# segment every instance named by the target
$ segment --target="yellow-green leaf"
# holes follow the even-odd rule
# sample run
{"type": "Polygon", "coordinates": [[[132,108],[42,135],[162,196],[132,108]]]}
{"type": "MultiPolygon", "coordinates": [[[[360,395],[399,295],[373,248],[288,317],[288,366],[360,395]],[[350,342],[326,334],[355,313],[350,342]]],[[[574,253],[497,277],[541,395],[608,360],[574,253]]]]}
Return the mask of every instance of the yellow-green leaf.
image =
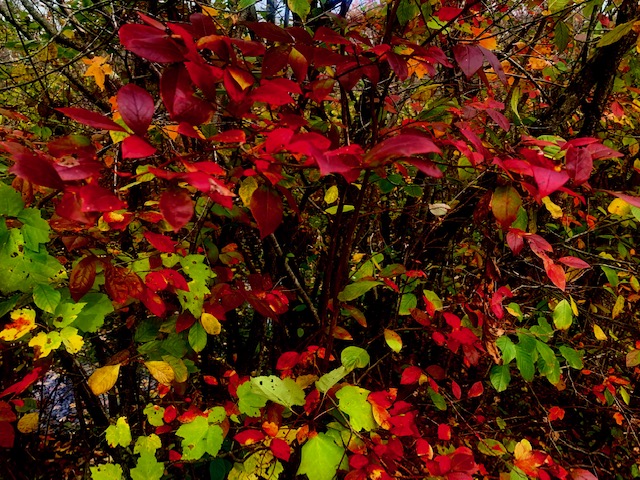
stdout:
{"type": "Polygon", "coordinates": [[[115,365],[110,365],[96,369],[88,379],[88,384],[91,390],[96,396],[107,392],[114,386],[118,378],[120,366],[120,363],[115,365]]]}
{"type": "Polygon", "coordinates": [[[329,205],[333,203],[338,200],[339,194],[338,186],[334,185],[330,187],[329,187],[325,193],[324,198],[325,203],[329,204],[329,205]]]}
{"type": "Polygon", "coordinates": [[[384,337],[387,344],[393,351],[397,353],[401,350],[403,345],[402,340],[399,334],[394,331],[389,329],[384,329],[384,337]]]}
{"type": "Polygon", "coordinates": [[[200,320],[202,325],[207,334],[212,335],[219,335],[221,332],[221,324],[217,318],[213,315],[208,313],[202,313],[200,320]]]}
{"type": "Polygon", "coordinates": [[[149,370],[151,374],[159,383],[167,385],[171,383],[175,379],[175,374],[173,369],[170,364],[164,361],[146,361],[145,365],[149,370]]]}
{"type": "Polygon", "coordinates": [[[620,315],[623,311],[625,306],[625,300],[624,296],[620,295],[619,295],[616,300],[615,304],[612,310],[612,319],[614,319],[620,315]]]}
{"type": "Polygon", "coordinates": [[[547,196],[546,196],[541,199],[546,208],[554,219],[562,218],[563,214],[561,207],[556,204],[547,196]]]}
{"type": "Polygon", "coordinates": [[[32,413],[28,413],[21,417],[17,424],[17,429],[22,433],[32,433],[38,430],[39,422],[39,415],[36,411],[32,413]]]}

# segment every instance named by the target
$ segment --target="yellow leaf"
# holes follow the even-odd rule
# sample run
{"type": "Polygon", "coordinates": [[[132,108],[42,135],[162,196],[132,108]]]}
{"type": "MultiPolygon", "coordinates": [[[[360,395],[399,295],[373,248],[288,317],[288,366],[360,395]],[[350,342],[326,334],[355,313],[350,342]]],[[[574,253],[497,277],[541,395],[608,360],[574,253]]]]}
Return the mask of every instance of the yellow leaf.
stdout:
{"type": "Polygon", "coordinates": [[[516,460],[520,460],[528,458],[532,451],[532,446],[528,440],[524,439],[517,443],[514,449],[514,456],[516,460]]]}
{"type": "Polygon", "coordinates": [[[218,16],[219,12],[217,9],[207,6],[201,6],[202,12],[207,15],[211,17],[214,17],[218,16]]]}
{"type": "Polygon", "coordinates": [[[595,324],[594,324],[593,328],[595,337],[598,340],[602,341],[606,341],[608,338],[607,336],[599,325],[595,324]]]}
{"type": "Polygon", "coordinates": [[[479,45],[489,50],[495,50],[497,46],[497,41],[495,36],[491,36],[486,32],[484,28],[473,28],[472,26],[472,31],[476,37],[476,40],[478,40],[479,45]]]}
{"type": "Polygon", "coordinates": [[[207,313],[203,313],[200,319],[202,325],[205,331],[210,335],[219,335],[221,331],[221,325],[218,319],[214,315],[207,313]]]}
{"type": "Polygon", "coordinates": [[[178,138],[179,134],[179,125],[167,125],[162,128],[164,132],[168,135],[170,139],[175,141],[178,138]]]}
{"type": "Polygon", "coordinates": [[[113,73],[111,66],[106,62],[106,58],[100,56],[96,56],[92,59],[83,58],[82,60],[88,67],[84,75],[94,77],[95,82],[102,91],[104,91],[105,76],[113,73]]]}
{"type": "Polygon", "coordinates": [[[0,333],[0,339],[8,341],[13,341],[20,338],[35,328],[35,310],[28,308],[13,310],[11,316],[12,322],[6,325],[4,329],[0,333]]]}
{"type": "Polygon", "coordinates": [[[36,411],[32,413],[28,413],[21,417],[17,424],[17,429],[22,433],[32,433],[38,430],[39,422],[39,415],[36,411]]]}
{"type": "Polygon", "coordinates": [[[616,215],[622,216],[626,215],[630,213],[630,205],[626,202],[619,198],[615,198],[610,204],[607,209],[609,213],[616,215]]]}
{"type": "Polygon", "coordinates": [[[148,361],[144,364],[149,370],[152,376],[160,383],[165,385],[170,384],[174,380],[175,376],[174,370],[167,362],[161,361],[148,361]]]}
{"type": "Polygon", "coordinates": [[[547,196],[546,196],[542,198],[542,202],[543,202],[546,208],[554,219],[557,219],[562,218],[563,214],[561,207],[560,207],[556,204],[547,196]]]}
{"type": "Polygon", "coordinates": [[[614,319],[620,315],[623,312],[625,304],[625,298],[621,295],[620,294],[617,298],[616,302],[612,310],[612,319],[614,319]]]}
{"type": "Polygon", "coordinates": [[[338,187],[335,185],[330,186],[325,193],[324,198],[325,203],[330,204],[331,204],[338,200],[339,194],[338,187]]]}
{"type": "Polygon", "coordinates": [[[115,365],[111,365],[99,368],[92,373],[88,380],[88,384],[90,388],[95,395],[99,395],[107,392],[114,386],[118,378],[120,366],[120,363],[115,365]]]}
{"type": "Polygon", "coordinates": [[[245,178],[242,182],[240,187],[238,193],[244,205],[248,207],[250,205],[250,201],[253,194],[258,187],[257,180],[252,176],[245,178]]]}
{"type": "Polygon", "coordinates": [[[529,59],[528,68],[530,70],[541,70],[547,67],[548,63],[546,59],[542,58],[539,58],[533,57],[529,59]]]}
{"type": "Polygon", "coordinates": [[[388,345],[394,352],[398,353],[402,349],[403,343],[401,338],[399,334],[394,331],[389,329],[384,329],[384,336],[385,340],[388,345]]]}
{"type": "Polygon", "coordinates": [[[47,356],[54,350],[60,347],[61,343],[60,334],[56,331],[47,333],[40,332],[29,341],[29,346],[34,347],[36,359],[43,358],[47,356]]]}
{"type": "Polygon", "coordinates": [[[60,337],[64,345],[66,350],[70,353],[74,354],[80,351],[84,344],[84,340],[82,336],[77,333],[78,331],[76,328],[67,326],[63,328],[60,332],[60,337]]]}
{"type": "Polygon", "coordinates": [[[570,298],[570,305],[574,316],[578,317],[579,313],[577,305],[571,295],[570,298]]]}

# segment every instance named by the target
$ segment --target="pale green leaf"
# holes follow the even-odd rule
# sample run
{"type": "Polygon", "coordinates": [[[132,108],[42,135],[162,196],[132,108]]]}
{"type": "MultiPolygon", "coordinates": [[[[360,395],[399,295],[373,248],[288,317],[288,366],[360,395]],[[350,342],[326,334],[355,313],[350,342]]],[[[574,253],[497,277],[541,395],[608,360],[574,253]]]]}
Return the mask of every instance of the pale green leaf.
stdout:
{"type": "Polygon", "coordinates": [[[569,329],[572,323],[573,319],[573,314],[571,306],[569,302],[565,298],[556,305],[553,311],[553,321],[556,328],[561,330],[565,330],[569,329]]]}
{"type": "Polygon", "coordinates": [[[112,425],[107,428],[105,435],[107,442],[111,447],[119,446],[126,447],[131,443],[132,439],[130,428],[125,417],[119,417],[115,425],[112,425]]]}
{"type": "Polygon", "coordinates": [[[265,398],[285,407],[290,408],[295,405],[301,406],[305,404],[305,397],[304,392],[300,386],[291,378],[282,379],[274,375],[270,376],[263,376],[251,378],[252,388],[255,393],[262,394],[265,398]]]}
{"type": "Polygon", "coordinates": [[[341,361],[342,365],[347,371],[351,371],[355,368],[364,368],[368,365],[370,361],[370,357],[366,350],[359,347],[353,346],[349,346],[344,349],[341,353],[341,361]]]}
{"type": "Polygon", "coordinates": [[[253,387],[250,381],[246,381],[238,387],[237,392],[239,400],[238,406],[241,413],[249,416],[250,417],[259,417],[261,413],[260,409],[266,405],[267,401],[266,397],[253,391],[253,387]]]}
{"type": "Polygon", "coordinates": [[[44,311],[48,313],[54,313],[61,299],[61,293],[48,284],[39,284],[34,287],[33,294],[33,299],[36,306],[44,311]]]}
{"type": "Polygon", "coordinates": [[[305,22],[306,18],[310,11],[310,0],[287,0],[287,4],[290,10],[297,15],[305,22]]]}
{"type": "Polygon", "coordinates": [[[164,464],[157,461],[156,457],[152,454],[142,454],[137,461],[136,467],[131,470],[130,474],[132,480],[160,480],[164,473],[164,464]]]}
{"type": "Polygon", "coordinates": [[[379,281],[369,280],[363,280],[347,285],[342,292],[339,293],[338,298],[341,301],[350,301],[358,298],[365,293],[371,289],[383,283],[379,281]]]}
{"type": "Polygon", "coordinates": [[[341,366],[321,376],[319,380],[316,382],[316,386],[321,393],[325,393],[346,376],[348,372],[344,366],[341,366]]]}
{"type": "Polygon", "coordinates": [[[206,418],[198,416],[192,422],[181,425],[176,432],[176,435],[182,438],[183,459],[188,460],[196,460],[202,457],[206,450],[206,444],[205,437],[208,433],[209,425],[206,418]]]}
{"type": "Polygon", "coordinates": [[[506,365],[510,363],[516,356],[516,346],[508,336],[501,336],[496,340],[496,344],[501,351],[503,363],[506,365]]]}
{"type": "Polygon", "coordinates": [[[617,42],[630,32],[632,31],[635,20],[631,20],[631,21],[618,25],[613,29],[602,36],[596,46],[599,47],[603,47],[617,42]]]}
{"type": "Polygon", "coordinates": [[[376,428],[377,425],[373,416],[371,404],[367,400],[370,391],[356,386],[347,385],[336,392],[336,397],[339,400],[338,409],[349,416],[349,421],[353,430],[358,431],[363,430],[370,431],[376,428]]]}
{"type": "Polygon", "coordinates": [[[165,409],[163,407],[149,403],[142,412],[147,416],[148,423],[153,426],[160,426],[164,425],[164,419],[163,421],[164,413],[165,409]]]}
{"type": "Polygon", "coordinates": [[[123,476],[123,470],[119,464],[105,464],[92,467],[94,466],[90,467],[91,477],[92,480],[122,480],[123,476]]]}
{"type": "Polygon", "coordinates": [[[156,450],[162,447],[162,444],[159,436],[155,434],[152,434],[148,436],[141,436],[137,438],[134,448],[134,454],[150,454],[155,455],[156,450]]]}
{"type": "Polygon", "coordinates": [[[24,207],[24,203],[20,194],[10,186],[1,182],[0,183],[0,215],[14,217],[18,216],[24,207]]]}
{"type": "Polygon", "coordinates": [[[84,306],[78,314],[72,325],[84,332],[95,332],[104,324],[104,320],[106,316],[114,311],[113,306],[108,296],[104,294],[96,292],[90,292],[83,297],[84,306]]]}
{"type": "Polygon", "coordinates": [[[400,302],[399,315],[410,315],[412,310],[417,307],[417,297],[411,293],[403,294],[400,302]]]}
{"type": "Polygon", "coordinates": [[[338,446],[330,437],[323,433],[319,433],[304,444],[301,450],[301,462],[297,474],[299,475],[306,474],[309,480],[334,480],[337,472],[338,468],[347,469],[347,457],[344,449],[338,446]]]}

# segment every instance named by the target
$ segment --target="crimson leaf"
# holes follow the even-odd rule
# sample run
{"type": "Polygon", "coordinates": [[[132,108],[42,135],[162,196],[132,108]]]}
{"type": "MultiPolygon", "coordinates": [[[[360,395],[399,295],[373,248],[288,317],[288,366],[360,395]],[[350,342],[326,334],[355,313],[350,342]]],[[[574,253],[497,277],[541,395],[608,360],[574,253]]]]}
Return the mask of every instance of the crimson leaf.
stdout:
{"type": "Polygon", "coordinates": [[[151,123],[154,112],[154,102],[152,97],[145,89],[133,84],[127,84],[118,91],[117,98],[118,110],[126,124],[130,127],[132,131],[141,136],[145,135],[148,128],[151,123]]]}

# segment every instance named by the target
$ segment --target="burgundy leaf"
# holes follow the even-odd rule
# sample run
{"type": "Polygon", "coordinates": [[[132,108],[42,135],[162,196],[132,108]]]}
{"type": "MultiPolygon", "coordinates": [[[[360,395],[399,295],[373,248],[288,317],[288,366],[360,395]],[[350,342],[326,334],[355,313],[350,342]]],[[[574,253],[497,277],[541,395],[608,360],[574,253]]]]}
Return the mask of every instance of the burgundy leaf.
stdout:
{"type": "Polygon", "coordinates": [[[185,66],[193,83],[202,91],[207,98],[213,101],[217,98],[217,84],[223,80],[224,71],[221,68],[211,65],[193,62],[185,62],[185,66]]]}
{"type": "Polygon", "coordinates": [[[41,157],[33,154],[21,153],[11,156],[15,163],[9,171],[19,177],[27,180],[31,183],[42,186],[59,190],[64,188],[64,183],[53,164],[41,157]]]}
{"type": "Polygon", "coordinates": [[[289,43],[293,43],[294,39],[287,31],[271,22],[244,22],[244,25],[258,36],[265,39],[270,42],[289,43]]]}
{"type": "Polygon", "coordinates": [[[187,224],[192,218],[194,211],[194,205],[191,196],[187,190],[179,188],[166,190],[162,195],[159,204],[160,210],[164,218],[175,231],[179,230],[187,224]]]}
{"type": "Polygon", "coordinates": [[[151,145],[138,135],[132,135],[125,138],[122,142],[122,154],[123,158],[143,158],[151,156],[156,152],[156,148],[151,145]]]}
{"type": "Polygon", "coordinates": [[[290,457],[290,445],[283,440],[279,438],[272,438],[270,448],[274,456],[279,459],[284,461],[288,461],[290,457]]]}
{"type": "Polygon", "coordinates": [[[510,229],[506,237],[508,246],[512,251],[515,256],[519,255],[521,251],[524,246],[524,240],[522,235],[518,233],[519,231],[515,229],[510,229]]]}
{"type": "Polygon", "coordinates": [[[416,133],[402,133],[394,137],[386,139],[378,144],[365,155],[364,161],[367,166],[376,167],[384,164],[393,157],[409,157],[415,155],[429,153],[440,153],[440,149],[427,137],[416,133]]]}
{"type": "Polygon", "coordinates": [[[121,44],[128,50],[143,58],[153,62],[164,63],[169,63],[184,61],[184,48],[178,43],[168,34],[164,31],[152,26],[133,24],[126,24],[121,27],[119,31],[119,36],[121,44]]]}
{"type": "Polygon", "coordinates": [[[81,108],[77,107],[67,107],[63,108],[58,108],[57,110],[72,119],[84,124],[95,128],[116,131],[126,131],[123,127],[119,125],[109,118],[102,114],[81,108]]]}
{"type": "Polygon", "coordinates": [[[118,109],[124,121],[131,130],[140,136],[144,136],[151,123],[155,108],[153,98],[145,89],[133,84],[127,84],[118,91],[117,98],[118,109]]]}
{"type": "Polygon", "coordinates": [[[262,186],[254,191],[250,201],[250,210],[256,221],[260,232],[260,237],[264,238],[274,232],[282,222],[283,216],[283,204],[281,198],[276,191],[264,186],[262,186]]]}
{"type": "Polygon", "coordinates": [[[474,398],[482,395],[484,391],[484,388],[482,382],[478,381],[473,384],[469,389],[468,394],[467,393],[468,398],[474,398]]]}
{"type": "Polygon", "coordinates": [[[109,190],[100,186],[91,184],[80,188],[79,191],[79,195],[81,199],[82,212],[107,212],[126,208],[126,203],[121,200],[117,197],[109,190]]]}
{"type": "Polygon", "coordinates": [[[504,131],[509,131],[511,123],[509,121],[502,113],[496,110],[491,108],[486,108],[486,112],[504,131]]]}
{"type": "Polygon", "coordinates": [[[417,158],[416,157],[407,159],[407,162],[415,166],[419,170],[429,176],[435,178],[443,178],[443,172],[431,161],[427,159],[417,158]]]}
{"type": "Polygon", "coordinates": [[[208,120],[213,110],[209,103],[201,99],[194,96],[193,89],[190,77],[184,65],[167,68],[164,72],[161,78],[160,85],[160,93],[163,101],[173,121],[184,122],[190,125],[200,125],[208,120]]]}
{"type": "Polygon", "coordinates": [[[70,155],[74,155],[80,158],[94,159],[96,155],[96,149],[92,144],[90,139],[84,136],[78,135],[69,135],[57,138],[48,142],[47,145],[48,152],[55,157],[61,157],[70,155]]]}
{"type": "Polygon", "coordinates": [[[385,58],[391,68],[398,77],[399,80],[402,81],[406,80],[408,76],[408,70],[407,63],[402,57],[395,53],[390,51],[385,54],[385,58]]]}
{"type": "Polygon", "coordinates": [[[487,61],[489,63],[500,80],[504,85],[507,85],[507,79],[501,64],[499,60],[493,52],[479,45],[478,47],[487,61]]]}
{"type": "Polygon", "coordinates": [[[469,78],[481,68],[484,60],[484,56],[482,50],[478,46],[466,44],[457,44],[453,49],[454,58],[467,78],[469,78]]]}
{"type": "Polygon", "coordinates": [[[576,185],[581,185],[589,179],[593,168],[593,160],[590,151],[586,148],[569,146],[566,153],[566,169],[569,176],[576,185]]]}
{"type": "Polygon", "coordinates": [[[99,261],[97,257],[92,255],[84,258],[77,263],[72,269],[69,280],[69,290],[72,299],[77,302],[90,290],[94,283],[96,276],[96,266],[99,261]]]}

